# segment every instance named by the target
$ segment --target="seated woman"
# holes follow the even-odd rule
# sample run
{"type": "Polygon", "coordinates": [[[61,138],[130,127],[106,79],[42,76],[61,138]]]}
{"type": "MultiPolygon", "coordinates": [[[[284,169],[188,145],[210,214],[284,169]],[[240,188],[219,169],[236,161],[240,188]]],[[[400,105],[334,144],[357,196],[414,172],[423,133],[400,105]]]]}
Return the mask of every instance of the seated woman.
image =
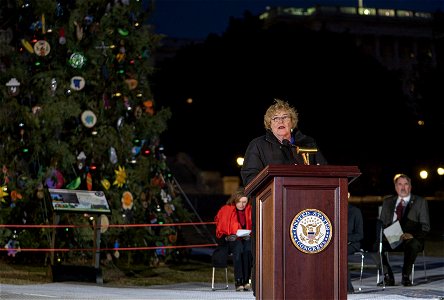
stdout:
{"type": "Polygon", "coordinates": [[[225,205],[220,208],[215,218],[216,226],[216,235],[219,245],[223,245],[228,247],[228,252],[233,254],[233,258],[235,281],[236,291],[249,290],[251,287],[250,282],[252,264],[251,241],[250,237],[252,226],[252,209],[248,198],[245,194],[243,188],[240,188],[232,194],[225,205]],[[238,234],[238,230],[250,230],[250,234],[242,235],[238,234]]]}

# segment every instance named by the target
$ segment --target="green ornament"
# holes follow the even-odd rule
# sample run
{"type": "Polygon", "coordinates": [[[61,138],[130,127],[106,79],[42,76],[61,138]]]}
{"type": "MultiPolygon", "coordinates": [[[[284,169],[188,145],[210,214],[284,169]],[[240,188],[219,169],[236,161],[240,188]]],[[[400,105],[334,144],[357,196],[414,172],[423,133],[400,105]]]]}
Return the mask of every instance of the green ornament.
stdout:
{"type": "Polygon", "coordinates": [[[86,63],[86,58],[83,54],[79,53],[74,53],[70,56],[69,60],[69,64],[74,68],[82,68],[86,63]]]}

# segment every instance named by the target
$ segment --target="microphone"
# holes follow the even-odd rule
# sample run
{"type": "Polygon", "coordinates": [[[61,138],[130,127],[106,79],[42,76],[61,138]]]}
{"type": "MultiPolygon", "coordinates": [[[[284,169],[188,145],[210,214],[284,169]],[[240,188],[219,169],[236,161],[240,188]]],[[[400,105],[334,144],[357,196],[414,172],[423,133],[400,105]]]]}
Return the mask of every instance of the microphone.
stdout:
{"type": "Polygon", "coordinates": [[[286,139],[285,138],[282,142],[283,145],[287,147],[289,147],[296,148],[296,152],[297,154],[302,153],[310,154],[315,153],[319,150],[316,148],[303,148],[290,143],[290,141],[286,139]]]}

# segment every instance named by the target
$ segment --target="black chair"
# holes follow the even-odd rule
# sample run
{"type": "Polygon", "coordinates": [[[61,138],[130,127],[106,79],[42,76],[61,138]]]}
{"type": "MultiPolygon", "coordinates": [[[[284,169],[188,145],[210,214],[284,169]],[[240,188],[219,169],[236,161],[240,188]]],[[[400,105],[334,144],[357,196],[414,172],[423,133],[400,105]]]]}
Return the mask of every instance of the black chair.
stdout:
{"type": "Polygon", "coordinates": [[[224,290],[228,289],[229,286],[228,281],[228,260],[229,256],[228,245],[226,244],[219,244],[212,254],[212,291],[219,290],[224,290]],[[215,280],[216,272],[217,269],[224,269],[225,275],[225,284],[224,286],[220,288],[216,288],[215,284],[215,280]]]}

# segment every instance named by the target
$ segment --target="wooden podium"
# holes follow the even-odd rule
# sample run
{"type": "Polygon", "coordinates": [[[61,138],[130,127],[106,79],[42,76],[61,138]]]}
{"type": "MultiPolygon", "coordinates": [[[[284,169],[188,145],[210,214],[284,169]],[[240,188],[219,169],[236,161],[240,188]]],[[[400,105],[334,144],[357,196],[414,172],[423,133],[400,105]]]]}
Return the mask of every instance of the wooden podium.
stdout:
{"type": "Polygon", "coordinates": [[[357,166],[311,165],[269,165],[246,186],[246,192],[254,202],[254,227],[255,269],[254,273],[255,293],[257,299],[347,299],[347,230],[348,208],[348,185],[361,174],[357,166]]]}

